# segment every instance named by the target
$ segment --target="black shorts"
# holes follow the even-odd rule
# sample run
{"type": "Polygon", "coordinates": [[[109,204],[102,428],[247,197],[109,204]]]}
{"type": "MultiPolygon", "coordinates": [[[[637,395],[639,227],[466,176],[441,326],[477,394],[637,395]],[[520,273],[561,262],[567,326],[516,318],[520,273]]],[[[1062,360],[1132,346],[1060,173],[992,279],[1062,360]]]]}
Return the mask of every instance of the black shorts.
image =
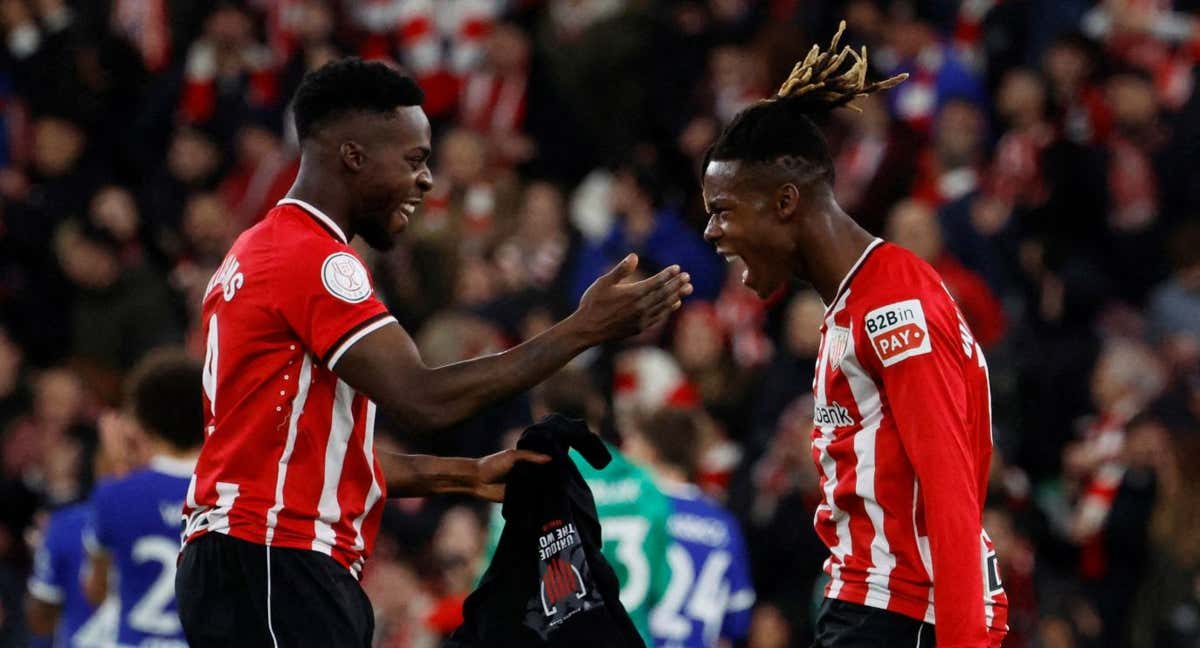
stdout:
{"type": "Polygon", "coordinates": [[[894,612],[825,598],[816,618],[814,648],[931,648],[935,645],[934,626],[894,612]]]}
{"type": "Polygon", "coordinates": [[[374,628],[373,610],[365,592],[347,569],[325,554],[308,550],[264,546],[217,533],[209,533],[189,543],[182,552],[177,570],[175,587],[179,613],[188,642],[194,648],[217,647],[370,647],[374,628]]]}

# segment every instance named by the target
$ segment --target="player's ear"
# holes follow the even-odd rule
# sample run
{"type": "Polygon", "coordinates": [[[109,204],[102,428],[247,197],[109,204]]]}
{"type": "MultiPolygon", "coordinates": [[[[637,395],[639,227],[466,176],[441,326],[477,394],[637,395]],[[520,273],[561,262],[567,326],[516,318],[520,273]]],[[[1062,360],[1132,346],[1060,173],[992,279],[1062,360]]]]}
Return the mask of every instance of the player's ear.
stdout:
{"type": "Polygon", "coordinates": [[[798,214],[800,201],[800,191],[796,184],[789,182],[781,185],[775,192],[773,207],[776,215],[782,221],[787,221],[791,220],[798,214]]]}
{"type": "Polygon", "coordinates": [[[365,163],[365,153],[362,146],[356,142],[352,140],[341,143],[339,150],[340,156],[343,163],[347,168],[353,172],[357,172],[361,170],[365,163]]]}

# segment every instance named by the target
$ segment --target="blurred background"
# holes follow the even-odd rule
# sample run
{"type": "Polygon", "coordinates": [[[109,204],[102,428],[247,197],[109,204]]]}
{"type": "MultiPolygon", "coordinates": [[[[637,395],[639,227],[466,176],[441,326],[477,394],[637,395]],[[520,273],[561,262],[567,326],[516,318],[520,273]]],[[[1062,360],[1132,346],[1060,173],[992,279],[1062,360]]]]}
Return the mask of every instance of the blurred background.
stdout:
{"type": "MultiPolygon", "coordinates": [[[[381,298],[417,341],[428,364],[448,363],[505,348],[537,333],[571,311],[587,284],[632,249],[644,274],[678,262],[690,273],[697,292],[671,322],[628,343],[591,351],[547,384],[452,431],[415,439],[380,421],[388,448],[479,456],[503,446],[538,412],[567,409],[583,415],[614,442],[663,409],[686,412],[701,438],[693,479],[735,514],[745,535],[757,597],[745,643],[756,648],[807,646],[826,551],[810,527],[818,485],[809,450],[812,370],[823,308],[816,294],[800,286],[763,302],[739,286],[740,267],[727,266],[703,241],[697,166],[707,145],[738,110],[770,94],[810,44],[827,42],[840,18],[849,21],[845,42],[867,45],[874,74],[911,73],[903,86],[831,116],[826,129],[836,154],[836,198],[868,229],[914,251],[938,269],[988,353],[993,391],[995,459],[984,522],[997,546],[1011,606],[1008,647],[1200,646],[1200,242],[1200,3],[1193,0],[843,0],[78,0],[0,0],[0,645],[27,645],[21,602],[48,511],[86,498],[94,480],[123,473],[143,460],[137,435],[102,415],[120,408],[122,378],[150,348],[180,344],[199,357],[199,295],[230,244],[288,190],[299,160],[287,102],[305,72],[344,54],[395,61],[420,81],[434,128],[434,190],[395,250],[382,256],[365,248],[381,298]]],[[[457,623],[460,604],[483,565],[489,510],[476,503],[439,498],[392,500],[364,584],[377,609],[380,646],[433,647],[457,623]]]]}

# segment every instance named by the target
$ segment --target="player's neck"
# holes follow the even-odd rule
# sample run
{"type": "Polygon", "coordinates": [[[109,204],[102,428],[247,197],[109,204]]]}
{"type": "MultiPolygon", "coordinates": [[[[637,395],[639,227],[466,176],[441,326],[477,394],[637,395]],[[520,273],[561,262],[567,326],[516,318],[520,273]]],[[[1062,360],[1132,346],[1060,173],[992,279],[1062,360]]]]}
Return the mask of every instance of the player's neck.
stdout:
{"type": "Polygon", "coordinates": [[[293,184],[285,197],[303,201],[315,207],[336,223],[341,230],[351,236],[352,229],[348,220],[349,200],[345,193],[337,183],[328,181],[320,171],[312,168],[302,160],[301,168],[293,184]]]}
{"type": "Polygon", "coordinates": [[[806,250],[804,274],[827,306],[836,298],[840,285],[875,237],[861,227],[832,200],[824,209],[824,213],[819,217],[808,219],[811,224],[802,234],[801,249],[806,250]]]}
{"type": "Polygon", "coordinates": [[[685,471],[674,466],[658,462],[653,464],[655,475],[658,481],[668,486],[681,487],[688,484],[687,475],[685,471]]]}

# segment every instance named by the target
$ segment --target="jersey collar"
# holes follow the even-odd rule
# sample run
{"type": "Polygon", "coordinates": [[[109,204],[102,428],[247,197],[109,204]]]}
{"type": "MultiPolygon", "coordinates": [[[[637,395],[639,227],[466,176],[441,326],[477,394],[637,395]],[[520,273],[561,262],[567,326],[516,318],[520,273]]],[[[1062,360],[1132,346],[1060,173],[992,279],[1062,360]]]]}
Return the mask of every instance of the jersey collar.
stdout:
{"type": "Polygon", "coordinates": [[[834,308],[856,274],[865,262],[868,256],[879,246],[884,243],[883,239],[876,237],[866,248],[860,256],[855,262],[840,283],[837,291],[834,297],[826,306],[826,311],[825,316],[828,317],[830,310],[834,308]]]}
{"type": "Polygon", "coordinates": [[[284,198],[277,202],[277,207],[288,204],[297,206],[304,210],[320,224],[344,244],[348,244],[348,240],[341,228],[328,216],[323,212],[314,206],[304,201],[293,198],[284,198]]]}
{"type": "Polygon", "coordinates": [[[176,477],[190,477],[193,475],[197,461],[197,457],[177,458],[161,454],[156,454],[150,458],[149,464],[150,468],[158,472],[176,477]]]}

